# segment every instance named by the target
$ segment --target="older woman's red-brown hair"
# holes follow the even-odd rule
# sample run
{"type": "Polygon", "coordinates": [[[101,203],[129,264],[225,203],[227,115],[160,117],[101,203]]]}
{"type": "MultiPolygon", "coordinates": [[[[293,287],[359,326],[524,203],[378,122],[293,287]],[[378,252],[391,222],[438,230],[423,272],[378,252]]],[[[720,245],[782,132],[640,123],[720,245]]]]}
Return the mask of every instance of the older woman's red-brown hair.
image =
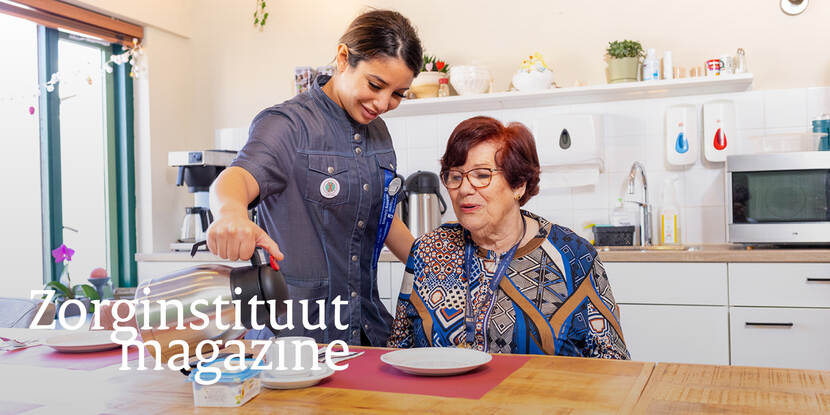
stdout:
{"type": "Polygon", "coordinates": [[[479,144],[490,141],[497,143],[499,147],[494,157],[495,161],[511,188],[516,189],[525,183],[526,189],[519,201],[520,206],[525,204],[530,198],[539,192],[539,179],[540,167],[534,138],[530,131],[521,123],[513,122],[506,126],[494,118],[482,116],[478,116],[463,121],[453,130],[448,141],[446,150],[441,159],[441,176],[451,168],[465,165],[469,150],[479,144]]]}

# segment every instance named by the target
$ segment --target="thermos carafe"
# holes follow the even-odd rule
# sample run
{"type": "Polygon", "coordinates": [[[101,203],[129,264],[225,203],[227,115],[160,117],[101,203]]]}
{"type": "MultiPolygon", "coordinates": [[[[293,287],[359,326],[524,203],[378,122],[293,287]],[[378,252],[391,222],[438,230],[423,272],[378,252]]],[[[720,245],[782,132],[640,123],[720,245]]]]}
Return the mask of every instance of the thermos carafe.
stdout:
{"type": "Polygon", "coordinates": [[[418,238],[441,225],[443,212],[445,213],[447,206],[440,193],[440,181],[438,176],[434,173],[426,171],[417,171],[408,177],[405,182],[403,218],[414,237],[418,238]]]}
{"type": "MultiPolygon", "coordinates": [[[[160,353],[163,360],[182,353],[181,346],[170,347],[171,340],[184,340],[189,346],[191,357],[195,352],[196,346],[203,340],[228,340],[240,338],[246,330],[233,329],[236,310],[232,300],[240,300],[241,307],[240,314],[241,323],[248,329],[252,328],[252,308],[247,302],[255,296],[262,301],[275,300],[276,310],[271,310],[267,303],[259,305],[256,310],[256,321],[276,331],[269,325],[271,312],[275,313],[275,319],[286,312],[285,300],[290,299],[283,275],[275,265],[261,264],[258,251],[251,258],[251,266],[233,267],[222,265],[200,265],[149,280],[140,284],[136,291],[138,304],[145,300],[149,301],[149,313],[145,314],[141,306],[137,307],[135,319],[143,341],[157,340],[161,347],[160,353]],[[192,329],[188,323],[198,318],[191,311],[191,305],[200,300],[205,300],[195,308],[208,317],[208,326],[201,330],[192,329]],[[182,303],[184,330],[175,330],[178,320],[177,311],[170,306],[162,308],[158,300],[177,300],[182,303]],[[224,324],[231,325],[226,329],[220,329],[216,323],[219,314],[224,324]],[[226,301],[217,312],[216,299],[226,301]],[[161,314],[166,315],[165,328],[161,327],[161,314]],[[149,329],[144,329],[146,322],[149,329]]],[[[193,245],[190,255],[195,255],[198,248],[207,241],[201,241],[193,245]]]]}

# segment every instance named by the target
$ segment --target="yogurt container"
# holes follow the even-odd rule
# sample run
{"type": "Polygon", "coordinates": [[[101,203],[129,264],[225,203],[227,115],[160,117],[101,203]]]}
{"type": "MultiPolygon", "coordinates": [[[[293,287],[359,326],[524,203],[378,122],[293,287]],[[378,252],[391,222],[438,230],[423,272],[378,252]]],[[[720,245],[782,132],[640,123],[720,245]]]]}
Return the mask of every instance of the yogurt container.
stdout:
{"type": "MultiPolygon", "coordinates": [[[[203,365],[206,367],[211,366],[219,367],[222,372],[218,381],[210,385],[201,385],[195,380],[200,369],[193,369],[187,380],[192,383],[194,402],[195,407],[238,407],[243,405],[261,392],[260,370],[251,369],[255,359],[245,359],[245,369],[240,371],[228,371],[224,366],[224,358],[203,365]]],[[[213,381],[217,375],[213,373],[208,372],[201,375],[202,380],[213,381]]]]}

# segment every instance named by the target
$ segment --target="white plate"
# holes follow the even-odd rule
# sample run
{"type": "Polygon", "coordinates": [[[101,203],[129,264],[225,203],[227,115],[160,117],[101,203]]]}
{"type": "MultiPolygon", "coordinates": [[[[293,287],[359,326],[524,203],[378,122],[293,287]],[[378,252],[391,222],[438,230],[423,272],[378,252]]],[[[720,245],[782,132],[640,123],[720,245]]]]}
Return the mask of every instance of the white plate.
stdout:
{"type": "Polygon", "coordinates": [[[381,361],[409,374],[428,376],[446,376],[464,373],[486,364],[492,360],[492,356],[486,353],[477,350],[446,347],[430,347],[426,348],[401,349],[381,355],[381,361]]]}
{"type": "Polygon", "coordinates": [[[308,374],[293,376],[270,376],[267,371],[262,372],[260,379],[263,386],[269,389],[298,389],[312,386],[327,378],[336,372],[325,364],[321,364],[320,370],[313,370],[308,374]]]}
{"type": "Polygon", "coordinates": [[[60,352],[77,353],[94,352],[108,350],[120,347],[120,344],[114,342],[109,338],[114,331],[108,330],[102,331],[81,331],[65,334],[58,335],[47,338],[44,344],[60,352]]]}

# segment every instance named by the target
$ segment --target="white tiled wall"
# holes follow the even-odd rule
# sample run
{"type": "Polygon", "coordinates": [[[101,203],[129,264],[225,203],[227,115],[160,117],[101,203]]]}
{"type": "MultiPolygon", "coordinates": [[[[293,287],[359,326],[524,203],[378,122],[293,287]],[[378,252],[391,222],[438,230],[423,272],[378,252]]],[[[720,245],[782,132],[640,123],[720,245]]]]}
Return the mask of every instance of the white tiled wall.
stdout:
{"type": "MultiPolygon", "coordinates": [[[[397,154],[400,173],[406,176],[418,170],[439,171],[439,160],[445,149],[447,138],[458,123],[475,115],[491,116],[506,122],[519,120],[532,129],[534,124],[554,114],[598,114],[602,116],[605,163],[605,169],[596,185],[543,191],[528,202],[526,208],[550,220],[571,228],[591,240],[590,230],[583,227],[590,223],[608,223],[610,213],[624,190],[623,183],[633,161],[637,160],[644,164],[649,185],[649,199],[654,205],[655,224],[659,213],[664,178],[671,176],[678,177],[681,236],[684,243],[725,243],[724,187],[723,163],[711,163],[700,158],[694,165],[683,167],[668,166],[665,160],[665,110],[667,106],[682,104],[697,105],[698,117],[702,123],[701,106],[707,101],[725,99],[735,101],[737,137],[727,137],[732,153],[748,152],[754,142],[751,137],[775,133],[811,131],[810,121],[822,113],[830,111],[830,86],[783,90],[753,91],[738,93],[602,103],[487,111],[475,113],[451,113],[403,117],[389,117],[385,119],[393,138],[397,154]]],[[[448,209],[443,221],[455,220],[452,209],[448,209]]],[[[444,190],[445,200],[449,200],[444,190]]]]}

